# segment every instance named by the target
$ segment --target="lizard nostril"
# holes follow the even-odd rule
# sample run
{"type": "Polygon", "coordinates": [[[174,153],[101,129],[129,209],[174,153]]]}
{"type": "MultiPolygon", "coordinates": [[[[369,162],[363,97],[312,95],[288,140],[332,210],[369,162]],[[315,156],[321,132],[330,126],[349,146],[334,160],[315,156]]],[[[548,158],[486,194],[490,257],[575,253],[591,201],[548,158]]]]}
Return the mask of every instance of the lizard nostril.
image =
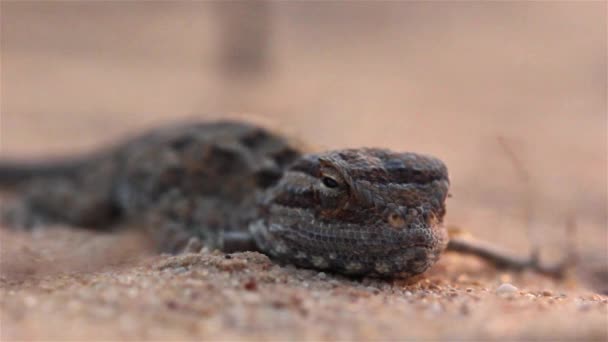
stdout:
{"type": "Polygon", "coordinates": [[[402,215],[396,212],[391,212],[388,216],[387,220],[389,224],[390,225],[395,228],[400,228],[404,226],[405,224],[405,220],[402,215]]]}

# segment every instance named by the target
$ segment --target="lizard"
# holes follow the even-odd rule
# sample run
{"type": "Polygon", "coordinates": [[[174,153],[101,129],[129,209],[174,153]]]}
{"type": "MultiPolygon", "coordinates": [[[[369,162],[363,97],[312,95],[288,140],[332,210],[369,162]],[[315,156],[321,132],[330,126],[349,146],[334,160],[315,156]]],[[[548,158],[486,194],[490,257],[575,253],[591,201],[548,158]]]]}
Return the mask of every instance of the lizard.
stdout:
{"type": "Polygon", "coordinates": [[[144,226],[161,252],[178,253],[194,241],[225,252],[261,251],[279,262],[354,276],[406,278],[421,274],[430,268],[447,248],[482,256],[496,263],[522,268],[532,263],[500,255],[456,239],[450,241],[444,220],[450,183],[446,165],[437,157],[411,152],[396,152],[381,148],[356,148],[307,153],[293,144],[285,137],[259,126],[241,121],[219,121],[215,122],[192,122],[156,128],[112,146],[78,156],[54,160],[29,162],[0,160],[0,189],[22,195],[2,209],[1,220],[6,226],[32,228],[56,223],[105,230],[132,224],[144,226]]]}

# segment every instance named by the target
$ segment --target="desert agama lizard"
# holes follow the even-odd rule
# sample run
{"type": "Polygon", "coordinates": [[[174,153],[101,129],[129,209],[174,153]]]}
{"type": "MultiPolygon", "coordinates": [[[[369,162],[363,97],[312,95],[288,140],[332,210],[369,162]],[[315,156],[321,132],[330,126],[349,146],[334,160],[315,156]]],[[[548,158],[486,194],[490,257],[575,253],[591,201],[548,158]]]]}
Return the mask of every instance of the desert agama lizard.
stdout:
{"type": "MultiPolygon", "coordinates": [[[[282,262],[345,274],[390,277],[407,277],[422,273],[435,263],[448,244],[448,235],[444,224],[445,206],[450,184],[446,166],[437,158],[421,154],[374,148],[347,149],[307,154],[290,144],[287,139],[261,127],[242,122],[222,121],[206,123],[191,123],[159,128],[100,151],[69,159],[30,163],[0,161],[0,187],[24,194],[19,200],[1,209],[3,221],[12,227],[32,227],[55,223],[92,228],[105,229],[125,223],[134,223],[146,227],[162,252],[179,252],[193,238],[209,247],[226,251],[259,250],[282,262]]],[[[462,246],[453,241],[450,246],[463,251],[462,246]]]]}

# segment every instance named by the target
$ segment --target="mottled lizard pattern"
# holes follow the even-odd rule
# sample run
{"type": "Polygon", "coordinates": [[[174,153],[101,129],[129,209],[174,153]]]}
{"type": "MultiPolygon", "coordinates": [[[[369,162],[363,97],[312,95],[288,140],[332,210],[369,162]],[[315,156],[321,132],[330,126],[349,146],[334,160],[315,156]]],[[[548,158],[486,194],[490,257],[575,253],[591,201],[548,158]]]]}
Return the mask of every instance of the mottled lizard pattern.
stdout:
{"type": "Polygon", "coordinates": [[[0,184],[5,189],[22,194],[16,201],[2,208],[4,224],[15,227],[32,227],[57,223],[100,229],[130,225],[145,226],[162,251],[175,253],[183,249],[187,242],[197,239],[207,246],[227,251],[259,250],[282,262],[346,274],[394,277],[406,277],[422,273],[435,263],[448,241],[443,221],[449,184],[446,166],[436,158],[419,154],[372,148],[349,149],[307,154],[290,145],[286,139],[260,127],[240,122],[216,122],[187,124],[160,128],[93,154],[66,160],[32,163],[0,162],[0,184]]]}

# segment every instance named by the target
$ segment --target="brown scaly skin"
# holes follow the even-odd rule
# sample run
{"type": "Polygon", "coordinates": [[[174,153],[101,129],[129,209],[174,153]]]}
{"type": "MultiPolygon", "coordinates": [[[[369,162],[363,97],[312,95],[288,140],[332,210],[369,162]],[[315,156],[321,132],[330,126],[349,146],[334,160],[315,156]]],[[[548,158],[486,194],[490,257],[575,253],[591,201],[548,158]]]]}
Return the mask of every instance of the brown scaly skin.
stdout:
{"type": "Polygon", "coordinates": [[[393,277],[406,277],[424,272],[438,259],[448,240],[443,221],[449,184],[446,166],[436,158],[412,153],[398,153],[382,149],[351,149],[304,155],[289,145],[284,138],[252,125],[235,122],[217,122],[166,127],[148,133],[87,157],[38,164],[0,163],[0,184],[11,190],[24,192],[22,200],[4,209],[3,220],[12,226],[31,227],[55,222],[87,227],[104,228],[125,222],[142,224],[151,232],[161,251],[178,252],[194,237],[210,247],[230,251],[258,249],[280,261],[347,274],[393,277]]]}
{"type": "Polygon", "coordinates": [[[449,184],[447,170],[444,164],[435,158],[412,153],[397,153],[382,149],[348,149],[304,156],[289,167],[277,185],[265,192],[260,217],[249,227],[259,247],[276,258],[286,260],[299,266],[330,270],[346,274],[406,277],[424,272],[434,263],[445,248],[448,240],[443,220],[449,184]]]}

